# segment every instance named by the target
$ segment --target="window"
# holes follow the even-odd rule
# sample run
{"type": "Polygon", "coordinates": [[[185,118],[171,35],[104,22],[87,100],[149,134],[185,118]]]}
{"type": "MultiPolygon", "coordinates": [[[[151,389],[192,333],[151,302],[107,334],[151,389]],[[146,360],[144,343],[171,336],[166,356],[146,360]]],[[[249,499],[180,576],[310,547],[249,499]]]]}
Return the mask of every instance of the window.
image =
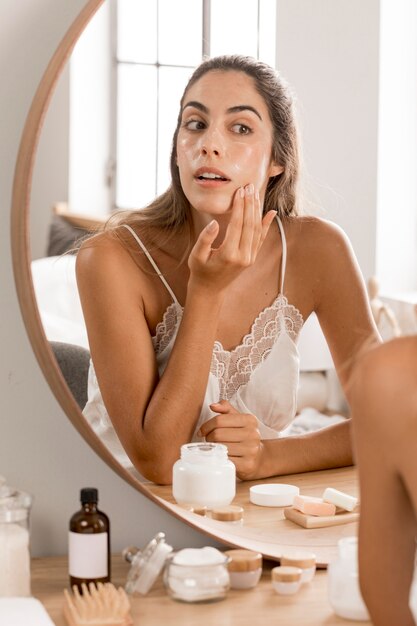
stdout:
{"type": "Polygon", "coordinates": [[[167,188],[170,180],[169,165],[171,142],[176,123],[180,98],[189,76],[205,55],[212,56],[235,53],[251,55],[275,66],[275,0],[209,0],[155,0],[148,2],[137,0],[114,0],[113,18],[116,24],[116,101],[115,106],[116,116],[115,159],[117,163],[113,205],[118,209],[142,207],[167,188]]]}

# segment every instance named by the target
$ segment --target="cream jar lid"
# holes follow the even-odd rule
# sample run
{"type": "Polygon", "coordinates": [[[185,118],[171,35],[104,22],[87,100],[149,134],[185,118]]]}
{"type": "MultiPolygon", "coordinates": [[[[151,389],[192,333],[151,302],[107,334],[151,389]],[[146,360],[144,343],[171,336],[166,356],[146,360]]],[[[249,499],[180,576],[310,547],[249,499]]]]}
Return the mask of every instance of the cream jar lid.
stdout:
{"type": "Polygon", "coordinates": [[[253,551],[242,549],[232,549],[224,552],[230,559],[228,563],[228,568],[229,572],[247,572],[256,570],[262,567],[262,554],[253,551]]]}
{"type": "Polygon", "coordinates": [[[221,521],[237,521],[243,519],[244,510],[241,506],[233,505],[226,506],[213,508],[211,515],[213,519],[221,521]]]}
{"type": "Polygon", "coordinates": [[[292,566],[277,566],[271,570],[271,577],[273,581],[278,582],[297,582],[301,580],[302,573],[302,569],[292,566]]]}
{"type": "Polygon", "coordinates": [[[249,490],[250,502],[259,506],[275,507],[293,506],[294,497],[299,495],[300,491],[298,486],[282,483],[268,483],[251,486],[249,490]]]}
{"type": "Polygon", "coordinates": [[[193,512],[198,515],[202,516],[206,516],[207,512],[207,506],[197,505],[193,507],[193,512]]]}
{"type": "Polygon", "coordinates": [[[314,553],[305,551],[299,551],[289,554],[282,554],[280,561],[281,565],[290,566],[306,569],[316,566],[316,556],[314,553]]]}

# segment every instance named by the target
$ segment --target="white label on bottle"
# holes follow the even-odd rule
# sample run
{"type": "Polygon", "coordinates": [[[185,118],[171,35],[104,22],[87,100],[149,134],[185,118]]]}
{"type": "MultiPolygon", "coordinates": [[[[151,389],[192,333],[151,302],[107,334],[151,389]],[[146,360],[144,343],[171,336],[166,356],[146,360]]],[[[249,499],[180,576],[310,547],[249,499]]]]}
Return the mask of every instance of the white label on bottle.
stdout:
{"type": "Polygon", "coordinates": [[[108,534],[105,532],[101,533],[85,534],[76,533],[69,531],[69,573],[72,577],[89,579],[106,577],[108,574],[108,534]]]}

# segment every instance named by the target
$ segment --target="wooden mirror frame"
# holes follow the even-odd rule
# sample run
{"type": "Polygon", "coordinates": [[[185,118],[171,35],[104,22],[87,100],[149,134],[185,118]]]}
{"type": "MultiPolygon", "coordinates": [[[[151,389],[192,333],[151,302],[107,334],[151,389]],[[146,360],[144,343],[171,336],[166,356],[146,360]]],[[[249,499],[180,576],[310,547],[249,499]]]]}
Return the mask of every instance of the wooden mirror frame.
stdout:
{"type": "MultiPolygon", "coordinates": [[[[229,529],[221,523],[194,514],[176,505],[165,488],[161,489],[156,486],[150,488],[119,464],[86,422],[63,376],[47,339],[41,320],[35,294],[31,270],[31,251],[29,235],[29,216],[32,176],[39,139],[46,113],[57,83],[75,45],[84,29],[105,0],[88,0],[86,4],[64,36],[47,67],[36,92],[26,119],[18,152],[13,183],[11,218],[11,234],[13,269],[17,293],[23,319],[34,353],[48,384],[63,410],[74,426],[90,446],[118,475],[142,494],[180,520],[184,521],[193,528],[226,545],[255,550],[272,559],[279,559],[282,553],[282,545],[295,545],[284,541],[281,545],[261,528],[229,529]]],[[[329,555],[334,555],[337,537],[333,534],[328,543],[318,550],[318,562],[325,565],[329,562],[329,555]]],[[[317,489],[322,488],[324,478],[317,472],[312,472],[310,481],[304,478],[293,477],[295,483],[304,486],[317,484],[317,489]]],[[[346,468],[336,475],[341,487],[351,485],[355,477],[354,469],[346,468]]],[[[276,520],[266,514],[264,522],[277,530],[276,520]]],[[[241,503],[249,507],[248,493],[241,491],[241,503]]]]}

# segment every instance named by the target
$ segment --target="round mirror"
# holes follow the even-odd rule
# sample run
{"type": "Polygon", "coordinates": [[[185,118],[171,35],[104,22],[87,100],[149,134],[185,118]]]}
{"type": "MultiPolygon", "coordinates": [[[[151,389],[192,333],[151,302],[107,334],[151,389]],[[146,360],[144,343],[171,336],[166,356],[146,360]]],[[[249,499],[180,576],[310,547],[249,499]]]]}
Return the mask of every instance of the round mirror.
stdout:
{"type": "MultiPolygon", "coordinates": [[[[71,299],[77,296],[74,279],[70,277],[65,284],[66,291],[58,294],[58,287],[63,285],[62,276],[58,276],[58,282],[45,284],[42,280],[52,263],[59,272],[59,262],[40,259],[36,277],[32,272],[32,253],[30,232],[40,223],[36,215],[30,214],[33,204],[31,194],[36,155],[46,115],[50,115],[54,91],[81,34],[103,4],[106,0],[89,0],[62,40],[47,68],[36,93],[26,121],[16,165],[12,209],[12,243],[15,278],[22,314],[33,349],[47,381],[69,419],[95,452],[124,479],[142,493],[181,519],[225,544],[239,546],[260,551],[266,556],[278,559],[284,546],[313,547],[321,564],[327,564],[335,553],[338,538],[356,532],[351,524],[330,527],[321,532],[302,528],[285,519],[281,509],[258,507],[249,502],[249,488],[253,483],[238,483],[236,503],[241,504],[245,511],[244,525],[235,526],[200,516],[176,506],[170,487],[162,487],[144,482],[138,473],[123,466],[86,422],[81,412],[84,397],[78,395],[79,380],[72,385],[66,366],[66,359],[77,363],[77,373],[88,363],[88,346],[83,344],[82,328],[71,326],[67,335],[54,337],[45,327],[48,322],[53,329],[56,318],[48,319],[40,303],[42,288],[46,298],[55,298],[54,307],[60,297],[66,307],[71,299]],[[71,344],[68,350],[57,344],[71,344]]],[[[326,486],[330,486],[355,494],[357,489],[355,470],[351,467],[327,472],[317,472],[304,475],[285,477],[285,481],[301,486],[307,495],[320,495],[326,486]]],[[[70,214],[57,203],[55,216],[70,229],[89,229],[99,218],[70,214]]],[[[62,258],[66,275],[73,276],[74,256],[69,255],[62,258]]],[[[63,150],[59,157],[68,160],[69,156],[63,150]]],[[[277,482],[272,478],[262,482],[277,482]]],[[[109,164],[109,176],[113,175],[109,164]]]]}

